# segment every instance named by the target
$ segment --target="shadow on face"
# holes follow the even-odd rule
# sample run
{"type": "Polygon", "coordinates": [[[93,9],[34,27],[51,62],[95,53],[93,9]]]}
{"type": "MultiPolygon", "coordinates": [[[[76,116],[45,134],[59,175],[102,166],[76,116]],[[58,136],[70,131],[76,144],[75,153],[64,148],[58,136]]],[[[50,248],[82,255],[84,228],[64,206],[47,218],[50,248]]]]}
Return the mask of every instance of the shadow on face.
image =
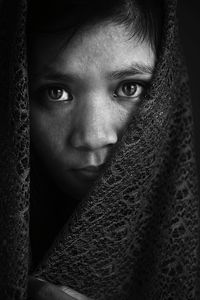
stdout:
{"type": "Polygon", "coordinates": [[[155,54],[147,40],[140,41],[136,35],[130,36],[130,32],[122,25],[106,21],[81,28],[67,43],[69,33],[39,35],[35,36],[32,42],[29,55],[30,59],[29,65],[31,104],[31,137],[34,148],[50,174],[56,185],[66,194],[70,193],[78,197],[82,197],[86,194],[101,170],[112,150],[119,140],[130,118],[136,110],[142,96],[151,79],[155,63],[155,54]]]}

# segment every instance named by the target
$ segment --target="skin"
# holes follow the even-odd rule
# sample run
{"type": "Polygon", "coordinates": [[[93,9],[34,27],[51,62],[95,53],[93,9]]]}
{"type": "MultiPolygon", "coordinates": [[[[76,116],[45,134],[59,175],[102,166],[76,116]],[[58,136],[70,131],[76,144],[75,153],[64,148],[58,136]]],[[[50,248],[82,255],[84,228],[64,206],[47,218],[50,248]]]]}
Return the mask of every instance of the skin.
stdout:
{"type": "Polygon", "coordinates": [[[58,287],[45,281],[32,277],[29,278],[28,289],[28,299],[31,300],[75,300],[73,299],[80,300],[93,300],[69,288],[63,287],[58,287]]]}
{"type": "Polygon", "coordinates": [[[101,170],[101,166],[105,163],[112,149],[118,141],[130,117],[137,107],[142,93],[152,76],[152,72],[155,62],[155,55],[147,41],[141,42],[135,37],[130,38],[129,34],[123,26],[106,22],[84,28],[80,31],[67,43],[62,40],[68,36],[49,35],[35,38],[31,52],[31,64],[30,68],[31,82],[31,130],[33,145],[52,176],[56,184],[66,193],[70,193],[79,198],[84,196],[101,170]],[[98,168],[90,172],[78,170],[92,165],[98,168]],[[133,90],[134,94],[129,96],[123,90],[133,90]]]}
{"type": "MultiPolygon", "coordinates": [[[[113,148],[117,144],[131,117],[136,111],[141,98],[152,77],[155,61],[155,54],[147,40],[138,40],[137,36],[131,37],[129,31],[122,26],[107,21],[80,29],[67,43],[68,34],[53,34],[34,37],[32,44],[29,69],[30,77],[31,112],[31,140],[35,150],[51,176],[54,182],[64,193],[73,195],[77,199],[85,196],[101,171],[102,167],[106,162],[113,148]]],[[[33,299],[62,299],[49,297],[38,297],[33,299]]]]}

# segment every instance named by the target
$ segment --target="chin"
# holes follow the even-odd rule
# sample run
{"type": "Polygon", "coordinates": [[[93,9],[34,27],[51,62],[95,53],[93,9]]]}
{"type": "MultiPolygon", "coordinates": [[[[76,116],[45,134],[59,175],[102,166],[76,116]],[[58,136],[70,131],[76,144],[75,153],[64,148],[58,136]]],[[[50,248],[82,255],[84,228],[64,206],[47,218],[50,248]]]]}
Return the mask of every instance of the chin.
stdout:
{"type": "Polygon", "coordinates": [[[79,200],[86,196],[94,184],[95,179],[89,180],[81,180],[81,178],[76,178],[78,177],[73,176],[73,174],[65,174],[62,178],[58,178],[61,176],[55,176],[53,179],[60,190],[67,196],[69,196],[76,199],[78,198],[79,200]]]}

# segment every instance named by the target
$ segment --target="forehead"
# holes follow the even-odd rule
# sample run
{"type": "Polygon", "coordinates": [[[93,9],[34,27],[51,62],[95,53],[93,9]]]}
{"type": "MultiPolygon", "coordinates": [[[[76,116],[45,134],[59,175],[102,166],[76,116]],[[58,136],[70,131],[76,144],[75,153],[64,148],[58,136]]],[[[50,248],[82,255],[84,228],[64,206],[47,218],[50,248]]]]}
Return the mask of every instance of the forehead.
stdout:
{"type": "Polygon", "coordinates": [[[52,66],[55,69],[67,69],[69,73],[71,71],[75,72],[87,72],[89,68],[93,68],[97,70],[105,70],[114,69],[123,65],[135,63],[154,64],[155,56],[149,42],[145,40],[141,41],[133,33],[130,37],[130,32],[122,25],[107,22],[104,22],[85,27],[80,30],[70,38],[70,33],[66,32],[61,34],[51,34],[43,36],[38,36],[34,38],[31,50],[31,63],[34,69],[45,72],[46,69],[52,66]]]}

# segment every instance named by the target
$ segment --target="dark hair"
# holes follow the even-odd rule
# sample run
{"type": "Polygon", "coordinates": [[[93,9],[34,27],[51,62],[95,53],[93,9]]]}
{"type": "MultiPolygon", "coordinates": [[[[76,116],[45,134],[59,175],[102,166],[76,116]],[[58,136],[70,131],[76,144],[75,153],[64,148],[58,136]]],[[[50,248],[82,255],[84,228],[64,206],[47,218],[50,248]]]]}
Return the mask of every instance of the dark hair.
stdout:
{"type": "Polygon", "coordinates": [[[123,24],[130,32],[131,36],[135,35],[142,40],[146,38],[150,43],[153,49],[158,49],[161,32],[163,15],[162,0],[102,0],[98,1],[92,0],[54,0],[50,1],[46,0],[32,0],[29,2],[28,25],[28,29],[29,33],[56,33],[65,30],[73,30],[74,34],[80,27],[96,22],[104,20],[108,20],[118,24],[123,24]]]}

